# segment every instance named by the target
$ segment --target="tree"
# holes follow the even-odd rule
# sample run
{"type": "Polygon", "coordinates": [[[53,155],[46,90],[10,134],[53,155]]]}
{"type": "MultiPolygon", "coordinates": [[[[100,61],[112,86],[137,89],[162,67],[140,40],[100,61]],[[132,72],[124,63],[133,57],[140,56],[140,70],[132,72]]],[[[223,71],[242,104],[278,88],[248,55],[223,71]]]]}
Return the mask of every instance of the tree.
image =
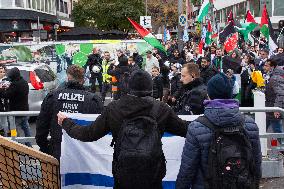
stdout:
{"type": "Polygon", "coordinates": [[[162,0],[148,0],[148,11],[150,16],[152,16],[152,25],[155,26],[156,29],[164,25],[166,25],[169,27],[176,27],[178,24],[178,9],[176,0],[166,0],[168,1],[162,0]]]}
{"type": "Polygon", "coordinates": [[[95,27],[102,30],[110,30],[115,29],[122,30],[128,30],[133,28],[127,19],[129,17],[135,20],[139,20],[140,16],[144,15],[145,9],[144,1],[142,0],[85,0],[81,0],[74,4],[74,8],[72,14],[74,22],[76,26],[95,27]]]}
{"type": "Polygon", "coordinates": [[[191,3],[195,6],[201,6],[202,2],[201,0],[191,0],[191,3]]]}

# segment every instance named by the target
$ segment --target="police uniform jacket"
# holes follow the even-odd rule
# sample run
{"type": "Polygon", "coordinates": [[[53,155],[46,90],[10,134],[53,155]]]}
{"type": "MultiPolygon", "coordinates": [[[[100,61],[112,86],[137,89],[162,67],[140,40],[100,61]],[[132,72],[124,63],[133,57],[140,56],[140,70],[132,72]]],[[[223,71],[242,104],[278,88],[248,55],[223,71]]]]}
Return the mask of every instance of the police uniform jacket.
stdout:
{"type": "Polygon", "coordinates": [[[41,110],[36,123],[36,140],[39,147],[41,151],[49,154],[53,156],[58,159],[60,159],[61,146],[62,134],[62,129],[57,123],[57,114],[60,110],[61,112],[74,113],[97,114],[101,113],[103,106],[101,99],[97,96],[92,93],[85,91],[85,88],[80,84],[76,82],[70,81],[64,85],[59,88],[53,92],[49,93],[44,100],[41,107],[41,110]],[[47,138],[50,133],[51,138],[49,142],[47,138]]]}

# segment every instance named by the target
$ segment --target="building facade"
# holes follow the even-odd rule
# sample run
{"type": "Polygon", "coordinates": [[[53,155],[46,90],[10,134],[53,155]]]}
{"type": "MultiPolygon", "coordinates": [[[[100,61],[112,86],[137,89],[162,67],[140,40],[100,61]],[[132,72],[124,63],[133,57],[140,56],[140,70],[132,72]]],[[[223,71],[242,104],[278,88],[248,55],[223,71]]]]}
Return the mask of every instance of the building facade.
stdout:
{"type": "Polygon", "coordinates": [[[284,20],[284,1],[282,0],[232,0],[228,1],[220,0],[216,0],[215,2],[214,0],[214,5],[215,9],[214,10],[217,22],[218,23],[220,24],[220,27],[224,27],[227,21],[227,18],[231,10],[233,12],[234,18],[240,21],[241,22],[243,21],[247,10],[250,10],[254,16],[256,20],[256,22],[260,23],[263,8],[264,4],[266,4],[268,13],[269,13],[270,19],[274,28],[277,29],[278,27],[278,23],[280,20],[284,20]]]}
{"type": "Polygon", "coordinates": [[[49,40],[54,39],[55,32],[55,28],[66,27],[74,27],[74,24],[71,20],[71,13],[73,5],[73,0],[0,0],[0,42],[15,41],[27,41],[34,40],[35,38],[40,36],[42,40],[49,40]]]}
{"type": "Polygon", "coordinates": [[[71,14],[73,7],[75,1],[73,0],[56,0],[56,13],[58,20],[59,18],[59,23],[61,27],[66,28],[74,27],[74,22],[71,21],[71,14]]]}
{"type": "MultiPolygon", "coordinates": [[[[247,10],[251,11],[255,18],[256,22],[260,23],[261,18],[262,14],[262,10],[265,3],[274,29],[278,29],[278,24],[280,20],[284,20],[284,0],[214,0],[214,14],[216,22],[219,28],[223,28],[226,24],[228,16],[231,11],[233,12],[234,19],[238,20],[238,21],[242,22],[244,21],[247,10]]],[[[196,22],[196,18],[198,14],[199,10],[201,6],[200,4],[196,5],[193,5],[189,16],[191,19],[191,23],[192,23],[196,22]]],[[[209,19],[212,20],[212,18],[209,19]]]]}

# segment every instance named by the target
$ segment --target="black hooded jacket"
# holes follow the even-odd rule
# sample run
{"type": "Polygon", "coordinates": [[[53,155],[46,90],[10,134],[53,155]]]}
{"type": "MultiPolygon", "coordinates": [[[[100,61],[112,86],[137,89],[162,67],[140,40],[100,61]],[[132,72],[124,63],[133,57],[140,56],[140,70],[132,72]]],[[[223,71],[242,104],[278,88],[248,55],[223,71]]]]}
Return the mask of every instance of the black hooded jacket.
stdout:
{"type": "MultiPolygon", "coordinates": [[[[119,63],[115,68],[113,64],[111,64],[107,72],[107,74],[112,75],[110,76],[115,76],[118,82],[117,85],[118,89],[123,96],[129,92],[128,86],[127,88],[128,79],[131,74],[132,71],[130,66],[128,65],[128,61],[126,57],[122,57],[124,58],[120,58],[120,62],[119,63]]],[[[135,69],[134,67],[133,69],[135,69]]]]}
{"type": "Polygon", "coordinates": [[[208,98],[206,85],[204,85],[203,80],[202,78],[196,78],[191,82],[187,84],[182,86],[179,90],[181,90],[177,93],[179,93],[180,97],[177,101],[177,106],[174,108],[178,115],[199,115],[204,113],[204,100],[207,100],[208,98]]]}
{"type": "Polygon", "coordinates": [[[208,81],[214,76],[218,73],[218,71],[214,65],[211,65],[205,68],[201,67],[200,75],[206,85],[207,85],[208,81]]]}
{"type": "Polygon", "coordinates": [[[11,83],[9,87],[6,89],[0,89],[0,97],[4,98],[8,98],[9,100],[10,111],[28,111],[29,109],[28,101],[29,87],[27,81],[26,81],[21,77],[20,72],[18,68],[14,67],[8,72],[7,76],[11,83]]]}

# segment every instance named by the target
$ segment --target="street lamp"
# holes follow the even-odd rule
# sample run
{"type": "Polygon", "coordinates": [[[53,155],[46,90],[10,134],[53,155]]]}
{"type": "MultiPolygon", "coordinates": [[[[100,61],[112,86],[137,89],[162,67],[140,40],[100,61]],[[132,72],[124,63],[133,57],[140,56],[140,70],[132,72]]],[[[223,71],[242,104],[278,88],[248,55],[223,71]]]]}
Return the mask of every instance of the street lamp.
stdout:
{"type": "Polygon", "coordinates": [[[145,0],[145,16],[147,16],[148,3],[148,2],[149,1],[145,0]]]}

